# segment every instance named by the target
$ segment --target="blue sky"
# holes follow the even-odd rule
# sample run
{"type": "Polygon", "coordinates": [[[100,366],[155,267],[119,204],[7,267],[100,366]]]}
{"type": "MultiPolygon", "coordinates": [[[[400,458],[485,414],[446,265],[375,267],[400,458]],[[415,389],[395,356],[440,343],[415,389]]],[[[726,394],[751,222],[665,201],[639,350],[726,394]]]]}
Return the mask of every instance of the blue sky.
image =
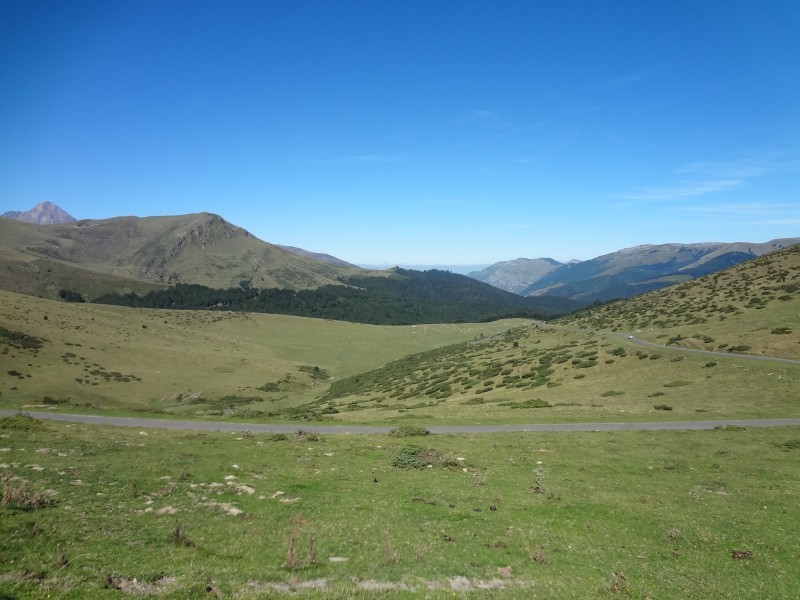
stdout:
{"type": "Polygon", "coordinates": [[[267,241],[329,253],[358,264],[486,264],[519,257],[588,258],[644,243],[766,240],[800,235],[800,4],[795,0],[765,2],[658,1],[560,2],[382,1],[229,0],[83,1],[3,0],[0,6],[0,211],[24,210],[47,198],[78,218],[213,212],[267,241]]]}

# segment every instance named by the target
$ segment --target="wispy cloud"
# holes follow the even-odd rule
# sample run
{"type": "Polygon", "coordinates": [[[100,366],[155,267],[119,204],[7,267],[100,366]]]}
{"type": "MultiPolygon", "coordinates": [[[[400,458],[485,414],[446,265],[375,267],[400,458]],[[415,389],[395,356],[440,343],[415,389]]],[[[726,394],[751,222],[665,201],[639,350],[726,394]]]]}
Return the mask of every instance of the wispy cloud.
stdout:
{"type": "Polygon", "coordinates": [[[497,126],[503,127],[508,126],[508,121],[500,116],[497,112],[489,110],[479,109],[467,111],[467,112],[454,119],[452,123],[458,125],[479,124],[497,126]]]}
{"type": "Polygon", "coordinates": [[[716,223],[723,222],[735,224],[741,224],[745,223],[752,226],[773,227],[790,227],[800,225],[800,203],[778,203],[759,202],[755,203],[727,204],[696,206],[681,206],[671,209],[672,214],[677,213],[689,216],[694,220],[706,218],[710,218],[716,223]]]}
{"type": "Polygon", "coordinates": [[[313,164],[338,164],[361,165],[369,165],[408,162],[415,159],[411,157],[402,155],[363,154],[346,155],[317,159],[308,160],[313,164]]]}
{"type": "Polygon", "coordinates": [[[596,84],[595,87],[608,90],[623,88],[633,84],[650,78],[652,75],[646,72],[637,72],[605,80],[596,84]]]}
{"type": "Polygon", "coordinates": [[[774,226],[800,226],[800,217],[789,217],[791,218],[773,219],[761,221],[761,224],[765,225],[774,226]]]}
{"type": "Polygon", "coordinates": [[[675,172],[681,179],[673,184],[661,187],[646,187],[636,191],[618,194],[613,197],[638,201],[662,201],[679,200],[707,195],[732,189],[744,184],[747,180],[775,173],[800,172],[800,160],[781,157],[777,153],[761,152],[748,157],[726,161],[699,161],[686,163],[678,167],[675,172]]]}
{"type": "Polygon", "coordinates": [[[741,179],[721,179],[705,181],[680,182],[674,185],[665,187],[650,187],[634,192],[618,194],[614,197],[628,200],[647,201],[669,201],[701,196],[736,187],[741,184],[741,179]]]}
{"type": "Polygon", "coordinates": [[[758,203],[750,204],[731,204],[717,205],[695,206],[688,206],[679,208],[678,210],[685,213],[698,214],[718,214],[748,216],[771,214],[779,208],[778,206],[758,203]]]}
{"type": "Polygon", "coordinates": [[[551,120],[544,120],[526,124],[518,124],[513,120],[491,110],[472,110],[449,123],[458,126],[471,126],[480,130],[484,137],[471,141],[466,145],[482,144],[513,136],[523,135],[544,127],[550,124],[551,120]]]}
{"type": "Polygon", "coordinates": [[[786,160],[765,156],[761,156],[729,161],[720,161],[694,162],[683,165],[677,169],[677,173],[699,175],[707,177],[736,178],[746,178],[755,177],[769,173],[800,171],[800,160],[786,160]]]}

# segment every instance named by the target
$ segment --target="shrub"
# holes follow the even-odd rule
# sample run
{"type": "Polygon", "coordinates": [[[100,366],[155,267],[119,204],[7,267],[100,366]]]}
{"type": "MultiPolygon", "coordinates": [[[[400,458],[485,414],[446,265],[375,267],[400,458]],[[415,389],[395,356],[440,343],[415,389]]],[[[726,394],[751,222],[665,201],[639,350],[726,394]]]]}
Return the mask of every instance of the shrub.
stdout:
{"type": "Polygon", "coordinates": [[[43,396],[43,404],[48,405],[52,405],[67,404],[70,402],[69,398],[54,398],[50,396],[43,396]]]}
{"type": "Polygon", "coordinates": [[[485,400],[481,398],[470,398],[460,403],[462,405],[468,406],[475,405],[480,405],[485,404],[485,400]]]}
{"type": "Polygon", "coordinates": [[[23,431],[37,431],[46,429],[46,425],[43,421],[21,413],[16,414],[16,415],[4,417],[0,417],[0,429],[11,429],[23,431]]]}
{"type": "Polygon", "coordinates": [[[416,469],[423,468],[429,464],[424,458],[430,454],[425,448],[415,445],[405,445],[398,449],[392,462],[392,466],[408,469],[416,469]]]}
{"type": "Polygon", "coordinates": [[[731,347],[727,350],[730,352],[746,352],[750,350],[752,346],[744,344],[743,345],[739,345],[732,347],[731,347]]]}
{"type": "Polygon", "coordinates": [[[665,404],[657,404],[659,405],[654,405],[654,409],[657,410],[669,411],[673,410],[673,407],[669,405],[665,404]]]}
{"type": "Polygon", "coordinates": [[[608,390],[610,391],[603,392],[600,397],[607,397],[620,396],[625,394],[625,392],[620,391],[608,390]]]}
{"type": "Polygon", "coordinates": [[[27,481],[14,478],[9,472],[0,478],[0,482],[3,488],[0,498],[0,507],[22,510],[31,510],[45,507],[52,504],[45,491],[41,490],[31,490],[27,481]]]}
{"type": "Polygon", "coordinates": [[[800,449],[800,438],[795,438],[785,442],[779,446],[782,450],[787,451],[800,449]]]}
{"type": "Polygon", "coordinates": [[[786,334],[790,334],[792,333],[792,329],[788,327],[779,327],[771,330],[772,335],[773,334],[779,335],[786,334]]]}
{"type": "Polygon", "coordinates": [[[295,434],[298,439],[310,442],[315,442],[320,440],[320,436],[315,432],[311,431],[307,431],[300,429],[298,429],[295,434]]]}
{"type": "Polygon", "coordinates": [[[683,386],[690,385],[691,382],[686,381],[682,381],[678,380],[680,381],[675,381],[664,384],[664,387],[670,388],[675,387],[679,387],[683,386]]]}
{"type": "Polygon", "coordinates": [[[425,436],[430,435],[430,431],[424,427],[412,425],[402,425],[393,429],[389,432],[389,436],[394,437],[408,437],[425,436]]]}

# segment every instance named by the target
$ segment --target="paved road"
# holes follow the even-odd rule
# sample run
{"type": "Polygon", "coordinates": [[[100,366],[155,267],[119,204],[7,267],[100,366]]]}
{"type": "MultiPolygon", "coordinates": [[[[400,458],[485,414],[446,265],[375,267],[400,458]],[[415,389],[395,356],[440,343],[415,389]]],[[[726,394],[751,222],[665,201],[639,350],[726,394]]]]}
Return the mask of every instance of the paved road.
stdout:
{"type": "Polygon", "coordinates": [[[646,341],[636,338],[624,333],[615,333],[616,336],[625,339],[630,342],[643,346],[659,349],[692,353],[700,354],[722,358],[730,358],[750,360],[755,360],[800,365],[800,360],[773,357],[740,353],[722,352],[698,349],[694,349],[671,345],[669,346],[646,341]]]}
{"type": "MultiPolygon", "coordinates": [[[[365,434],[386,433],[393,428],[386,426],[278,424],[186,421],[53,413],[23,411],[27,415],[43,419],[88,424],[100,424],[133,427],[144,429],[150,428],[180,430],[267,433],[292,433],[300,429],[321,434],[365,434]]],[[[750,427],[800,426],[800,419],[763,419],[759,420],[726,420],[671,422],[592,423],[533,424],[501,425],[471,425],[467,426],[447,425],[427,427],[433,433],[470,433],[525,432],[620,431],[691,430],[706,430],[728,425],[750,427]]],[[[0,416],[9,416],[19,412],[11,410],[0,410],[0,416]]]]}

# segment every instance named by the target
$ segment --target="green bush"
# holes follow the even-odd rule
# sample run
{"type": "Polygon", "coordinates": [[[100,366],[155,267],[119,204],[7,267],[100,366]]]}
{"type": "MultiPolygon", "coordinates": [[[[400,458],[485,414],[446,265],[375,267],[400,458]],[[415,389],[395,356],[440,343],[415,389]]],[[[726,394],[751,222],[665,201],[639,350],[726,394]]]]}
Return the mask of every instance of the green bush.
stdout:
{"type": "Polygon", "coordinates": [[[392,466],[399,468],[410,469],[418,469],[423,468],[428,464],[423,458],[426,452],[425,448],[415,445],[405,445],[398,449],[392,462],[392,466]]]}
{"type": "Polygon", "coordinates": [[[654,409],[657,410],[669,411],[673,410],[673,407],[669,405],[665,404],[657,404],[659,405],[654,405],[654,409]]]}
{"type": "Polygon", "coordinates": [[[389,432],[389,436],[394,437],[413,437],[430,435],[430,431],[424,427],[412,425],[402,425],[393,429],[389,432]]]}
{"type": "Polygon", "coordinates": [[[10,429],[24,431],[35,431],[47,429],[45,423],[41,420],[22,413],[19,413],[12,416],[0,417],[0,429],[10,429]]]}

